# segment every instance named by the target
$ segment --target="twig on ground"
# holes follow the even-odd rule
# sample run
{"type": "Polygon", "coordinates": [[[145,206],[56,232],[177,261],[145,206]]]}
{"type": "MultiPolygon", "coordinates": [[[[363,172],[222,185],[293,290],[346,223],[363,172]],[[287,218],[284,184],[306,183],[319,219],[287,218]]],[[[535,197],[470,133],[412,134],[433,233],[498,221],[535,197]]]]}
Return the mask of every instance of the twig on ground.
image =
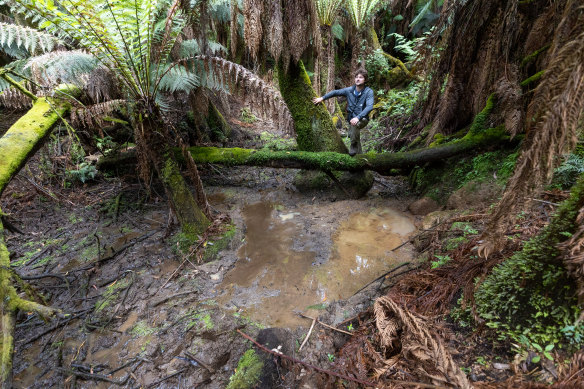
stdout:
{"type": "Polygon", "coordinates": [[[311,317],[303,314],[302,313],[298,313],[301,317],[308,318],[306,319],[316,320],[316,322],[326,327],[335,331],[343,333],[348,335],[353,336],[353,334],[349,332],[336,328],[322,322],[316,318],[311,317]]]}
{"type": "Polygon", "coordinates": [[[384,278],[391,273],[402,267],[409,265],[412,262],[405,262],[393,268],[387,272],[381,275],[375,279],[369,282],[352,295],[353,296],[357,294],[368,287],[369,286],[379,280],[384,278]]]}
{"type": "Polygon", "coordinates": [[[164,303],[169,300],[174,298],[183,296],[184,295],[195,294],[199,292],[198,290],[192,290],[190,291],[182,292],[171,295],[163,298],[157,301],[152,302],[148,305],[152,308],[153,308],[164,303]]]}
{"type": "Polygon", "coordinates": [[[215,373],[215,369],[203,362],[193,354],[188,351],[184,351],[184,354],[189,358],[196,362],[201,366],[207,370],[211,373],[215,373]]]}
{"type": "Polygon", "coordinates": [[[317,319],[315,317],[312,322],[311,326],[305,338],[298,351],[300,352],[305,344],[306,344],[309,338],[316,323],[317,319]]]}
{"type": "Polygon", "coordinates": [[[185,372],[186,370],[187,372],[187,367],[176,372],[166,376],[159,380],[147,386],[146,388],[151,388],[155,387],[159,384],[167,380],[185,372]]]}
{"type": "Polygon", "coordinates": [[[23,345],[27,345],[39,339],[45,335],[65,325],[69,322],[80,317],[89,312],[93,310],[93,308],[91,308],[82,311],[78,313],[59,321],[57,324],[53,326],[48,329],[24,342],[23,345]]]}

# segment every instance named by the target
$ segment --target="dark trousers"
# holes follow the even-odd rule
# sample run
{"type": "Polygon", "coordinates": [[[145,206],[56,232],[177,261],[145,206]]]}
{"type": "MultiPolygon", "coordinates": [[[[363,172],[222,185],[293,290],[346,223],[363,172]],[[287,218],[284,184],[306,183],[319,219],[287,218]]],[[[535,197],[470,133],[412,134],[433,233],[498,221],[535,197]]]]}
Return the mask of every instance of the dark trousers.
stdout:
{"type": "Polygon", "coordinates": [[[367,125],[369,120],[366,118],[362,118],[356,126],[349,124],[349,129],[348,133],[350,140],[350,148],[349,153],[351,156],[357,154],[362,154],[362,149],[360,139],[360,130],[367,125]]]}

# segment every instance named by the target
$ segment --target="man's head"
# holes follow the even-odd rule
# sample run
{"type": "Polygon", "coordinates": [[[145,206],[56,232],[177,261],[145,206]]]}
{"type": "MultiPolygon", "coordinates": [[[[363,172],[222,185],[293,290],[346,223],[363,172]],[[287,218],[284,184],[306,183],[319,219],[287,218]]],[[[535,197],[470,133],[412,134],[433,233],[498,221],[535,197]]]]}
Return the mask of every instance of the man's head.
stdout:
{"type": "Polygon", "coordinates": [[[355,79],[355,85],[358,86],[365,85],[365,84],[367,80],[367,71],[363,68],[359,68],[359,69],[355,71],[354,75],[355,79]]]}

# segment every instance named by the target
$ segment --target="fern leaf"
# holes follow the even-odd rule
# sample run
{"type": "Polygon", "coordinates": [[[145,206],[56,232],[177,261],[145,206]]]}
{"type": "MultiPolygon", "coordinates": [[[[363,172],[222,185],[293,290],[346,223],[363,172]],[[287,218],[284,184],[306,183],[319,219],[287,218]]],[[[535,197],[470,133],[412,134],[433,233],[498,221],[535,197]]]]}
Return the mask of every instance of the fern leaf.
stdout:
{"type": "Polygon", "coordinates": [[[41,42],[52,42],[47,48],[51,48],[58,44],[63,44],[58,39],[48,34],[26,27],[8,23],[0,22],[0,50],[4,51],[8,54],[16,52],[18,50],[23,50],[29,55],[39,54],[36,49],[40,46],[42,52],[48,51],[41,45],[38,44],[41,42]]]}

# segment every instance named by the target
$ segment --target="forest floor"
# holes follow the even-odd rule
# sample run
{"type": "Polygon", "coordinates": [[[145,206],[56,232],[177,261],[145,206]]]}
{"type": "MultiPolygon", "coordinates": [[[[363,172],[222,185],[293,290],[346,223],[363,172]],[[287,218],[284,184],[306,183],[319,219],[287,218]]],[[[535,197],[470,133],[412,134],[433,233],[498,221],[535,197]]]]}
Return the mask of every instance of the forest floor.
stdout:
{"type": "MultiPolygon", "coordinates": [[[[225,388],[241,357],[252,345],[241,333],[247,334],[272,349],[281,344],[283,353],[326,370],[339,370],[334,357],[351,336],[317,324],[305,346],[299,350],[313,321],[297,314],[302,313],[346,332],[357,331],[362,321],[361,313],[368,311],[377,297],[383,295],[388,277],[368,283],[394,268],[413,269],[420,263],[411,244],[394,251],[390,250],[408,241],[422,224],[422,220],[407,213],[407,207],[414,199],[404,178],[376,177],[374,186],[363,199],[345,200],[337,191],[300,193],[291,184],[297,171],[250,168],[200,167],[210,204],[220,221],[201,238],[200,245],[186,254],[177,249],[177,227],[160,188],[155,187],[148,197],[144,187],[131,177],[107,178],[66,188],[36,180],[43,175],[43,155],[41,151],[12,182],[2,197],[1,208],[21,233],[10,233],[6,239],[14,270],[50,305],[61,309],[72,316],[46,324],[35,315],[19,313],[14,358],[14,386],[18,388],[72,387],[225,388]],[[351,238],[367,240],[367,259],[358,250],[366,250],[351,238]]],[[[466,330],[446,324],[453,332],[449,344],[455,359],[472,381],[495,381],[509,377],[511,357],[480,337],[469,338],[466,330]]],[[[260,353],[265,363],[261,387],[325,387],[322,380],[301,365],[274,365],[270,354],[260,353]]],[[[246,136],[249,142],[257,138],[257,132],[246,136]]]]}

